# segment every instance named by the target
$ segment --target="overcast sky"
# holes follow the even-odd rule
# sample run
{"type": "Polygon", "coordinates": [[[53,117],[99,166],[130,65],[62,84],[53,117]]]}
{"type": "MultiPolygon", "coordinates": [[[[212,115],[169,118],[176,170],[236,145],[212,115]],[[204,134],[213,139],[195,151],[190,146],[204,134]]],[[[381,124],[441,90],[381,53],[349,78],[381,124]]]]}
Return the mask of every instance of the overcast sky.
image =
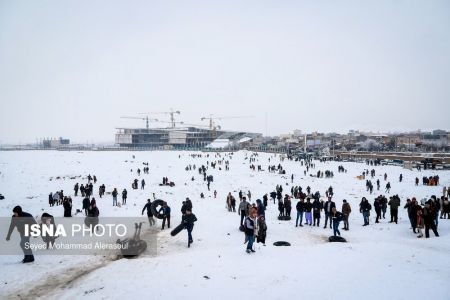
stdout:
{"type": "Polygon", "coordinates": [[[38,138],[63,136],[79,142],[100,142],[113,141],[116,127],[144,127],[144,121],[120,119],[120,116],[173,109],[181,110],[180,120],[201,125],[200,117],[210,114],[221,116],[253,115],[253,118],[221,120],[223,129],[244,130],[266,133],[265,114],[269,135],[291,132],[294,128],[306,131],[345,132],[350,129],[390,131],[440,128],[450,130],[450,1],[316,1],[186,1],[30,1],[0,1],[0,143],[34,142],[38,138]]]}

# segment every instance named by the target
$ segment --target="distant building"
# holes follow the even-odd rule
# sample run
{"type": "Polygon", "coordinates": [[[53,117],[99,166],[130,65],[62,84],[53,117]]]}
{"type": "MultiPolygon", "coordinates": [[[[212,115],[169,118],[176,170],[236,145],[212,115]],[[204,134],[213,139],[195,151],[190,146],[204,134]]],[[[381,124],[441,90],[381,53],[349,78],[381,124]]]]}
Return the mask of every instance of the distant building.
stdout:
{"type": "Polygon", "coordinates": [[[154,147],[177,148],[202,148],[212,144],[215,140],[217,145],[236,146],[243,144],[248,144],[250,140],[256,137],[261,137],[262,135],[257,133],[237,132],[207,129],[195,127],[178,127],[174,128],[119,128],[115,136],[115,142],[121,147],[154,147]]]}
{"type": "Polygon", "coordinates": [[[61,136],[60,138],[50,139],[44,139],[42,142],[42,146],[45,148],[54,148],[59,147],[64,145],[68,145],[70,144],[70,140],[68,139],[63,139],[61,136]]]}

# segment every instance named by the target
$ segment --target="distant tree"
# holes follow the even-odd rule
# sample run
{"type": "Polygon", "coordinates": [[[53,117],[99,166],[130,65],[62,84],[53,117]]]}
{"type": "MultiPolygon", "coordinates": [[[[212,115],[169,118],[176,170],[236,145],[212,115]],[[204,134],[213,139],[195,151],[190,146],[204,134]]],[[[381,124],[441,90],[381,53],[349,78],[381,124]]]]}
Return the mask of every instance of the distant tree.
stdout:
{"type": "Polygon", "coordinates": [[[382,146],[380,143],[375,140],[371,139],[367,139],[367,140],[361,143],[360,148],[363,150],[369,151],[373,151],[380,150],[382,146]]]}

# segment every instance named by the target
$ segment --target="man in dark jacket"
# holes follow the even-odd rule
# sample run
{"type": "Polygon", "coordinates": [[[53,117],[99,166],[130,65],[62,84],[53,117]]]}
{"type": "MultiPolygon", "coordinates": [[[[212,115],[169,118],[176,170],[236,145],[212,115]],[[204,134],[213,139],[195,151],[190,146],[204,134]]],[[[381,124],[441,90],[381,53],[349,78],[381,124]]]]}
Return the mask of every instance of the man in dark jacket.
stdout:
{"type": "Polygon", "coordinates": [[[147,210],[147,215],[149,222],[149,226],[155,225],[156,223],[154,219],[153,218],[153,214],[151,210],[151,207],[152,203],[150,199],[148,199],[146,204],[143,208],[142,211],[142,215],[143,215],[145,210],[147,210]]]}
{"type": "Polygon", "coordinates": [[[8,242],[15,227],[21,236],[20,246],[24,254],[24,259],[21,261],[24,263],[34,262],[34,257],[32,251],[29,246],[30,240],[30,236],[25,236],[25,228],[37,223],[31,214],[22,211],[22,209],[19,205],[13,208],[13,214],[8,232],[6,238],[8,242]]]}
{"type": "Polygon", "coordinates": [[[127,191],[125,188],[122,192],[122,205],[125,205],[126,204],[127,196],[127,191]]]}
{"type": "Polygon", "coordinates": [[[290,217],[291,211],[291,201],[289,196],[287,195],[285,195],[284,202],[285,216],[290,217]]]}
{"type": "Polygon", "coordinates": [[[79,188],[79,184],[77,182],[74,187],[74,192],[75,198],[77,196],[79,188]]]}
{"type": "Polygon", "coordinates": [[[83,200],[82,205],[83,209],[84,209],[86,217],[88,214],[88,210],[90,205],[90,201],[88,197],[85,197],[83,200]]]}
{"type": "Polygon", "coordinates": [[[171,209],[167,204],[167,202],[164,202],[163,207],[159,210],[160,214],[162,211],[163,217],[162,227],[161,230],[163,230],[164,229],[166,221],[167,221],[167,227],[170,228],[170,217],[171,209]]]}
{"type": "Polygon", "coordinates": [[[194,226],[194,222],[198,221],[197,220],[196,216],[193,214],[192,213],[191,209],[187,209],[185,215],[183,215],[182,220],[182,222],[187,230],[188,234],[188,247],[190,247],[190,244],[193,243],[192,232],[194,226]]]}
{"type": "Polygon", "coordinates": [[[389,202],[388,203],[388,204],[390,207],[391,220],[390,223],[396,222],[394,223],[398,224],[398,208],[400,205],[400,197],[399,199],[398,195],[393,195],[395,196],[391,197],[389,202]]]}
{"type": "Polygon", "coordinates": [[[303,218],[303,214],[305,207],[304,199],[302,198],[300,198],[296,205],[297,214],[296,221],[296,228],[299,224],[300,227],[303,227],[302,222],[303,218]],[[300,223],[299,221],[300,218],[300,223]]]}
{"type": "Polygon", "coordinates": [[[374,207],[376,214],[376,219],[375,223],[379,223],[379,219],[381,219],[381,211],[382,207],[381,206],[380,200],[377,196],[377,198],[375,198],[374,203],[374,207]]]}
{"type": "Polygon", "coordinates": [[[325,219],[325,223],[324,228],[328,227],[327,226],[327,222],[329,218],[330,223],[329,221],[330,228],[332,227],[331,216],[332,208],[334,208],[336,207],[335,202],[331,201],[331,197],[328,197],[328,200],[325,202],[324,207],[325,219]]]}

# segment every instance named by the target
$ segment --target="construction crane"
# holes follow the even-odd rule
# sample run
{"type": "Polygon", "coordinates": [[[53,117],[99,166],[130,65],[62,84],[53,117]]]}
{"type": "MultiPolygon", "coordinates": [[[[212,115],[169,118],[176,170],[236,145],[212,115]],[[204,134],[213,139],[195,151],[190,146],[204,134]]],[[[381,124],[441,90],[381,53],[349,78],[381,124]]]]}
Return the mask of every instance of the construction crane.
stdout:
{"type": "MultiPolygon", "coordinates": [[[[179,110],[175,111],[172,109],[171,108],[169,112],[155,112],[145,113],[148,114],[166,114],[170,115],[170,119],[171,127],[174,128],[177,122],[175,122],[175,114],[180,114],[181,112],[179,110]]],[[[169,123],[168,121],[167,123],[169,123]]]]}
{"type": "Polygon", "coordinates": [[[216,125],[214,120],[230,119],[241,118],[251,118],[254,116],[232,116],[220,117],[216,117],[211,114],[209,117],[202,117],[200,121],[209,120],[209,129],[211,130],[220,129],[220,126],[216,125]]]}
{"type": "Polygon", "coordinates": [[[181,125],[186,124],[182,121],[176,121],[172,120],[174,121],[170,120],[172,121],[158,121],[158,123],[169,123],[171,124],[171,128],[175,128],[176,126],[176,124],[180,124],[181,125]]]}
{"type": "Polygon", "coordinates": [[[211,131],[211,137],[214,139],[218,138],[217,137],[217,130],[222,128],[221,127],[221,126],[216,124],[214,120],[230,119],[239,118],[249,118],[253,116],[230,116],[220,117],[214,116],[211,114],[207,117],[202,117],[200,121],[209,120],[209,125],[208,127],[211,131]]]}
{"type": "Polygon", "coordinates": [[[146,123],[146,128],[148,131],[149,127],[149,123],[150,121],[154,122],[158,122],[158,119],[154,119],[147,117],[149,116],[141,117],[135,117],[125,116],[121,116],[121,118],[128,119],[137,119],[144,120],[146,123]]]}

